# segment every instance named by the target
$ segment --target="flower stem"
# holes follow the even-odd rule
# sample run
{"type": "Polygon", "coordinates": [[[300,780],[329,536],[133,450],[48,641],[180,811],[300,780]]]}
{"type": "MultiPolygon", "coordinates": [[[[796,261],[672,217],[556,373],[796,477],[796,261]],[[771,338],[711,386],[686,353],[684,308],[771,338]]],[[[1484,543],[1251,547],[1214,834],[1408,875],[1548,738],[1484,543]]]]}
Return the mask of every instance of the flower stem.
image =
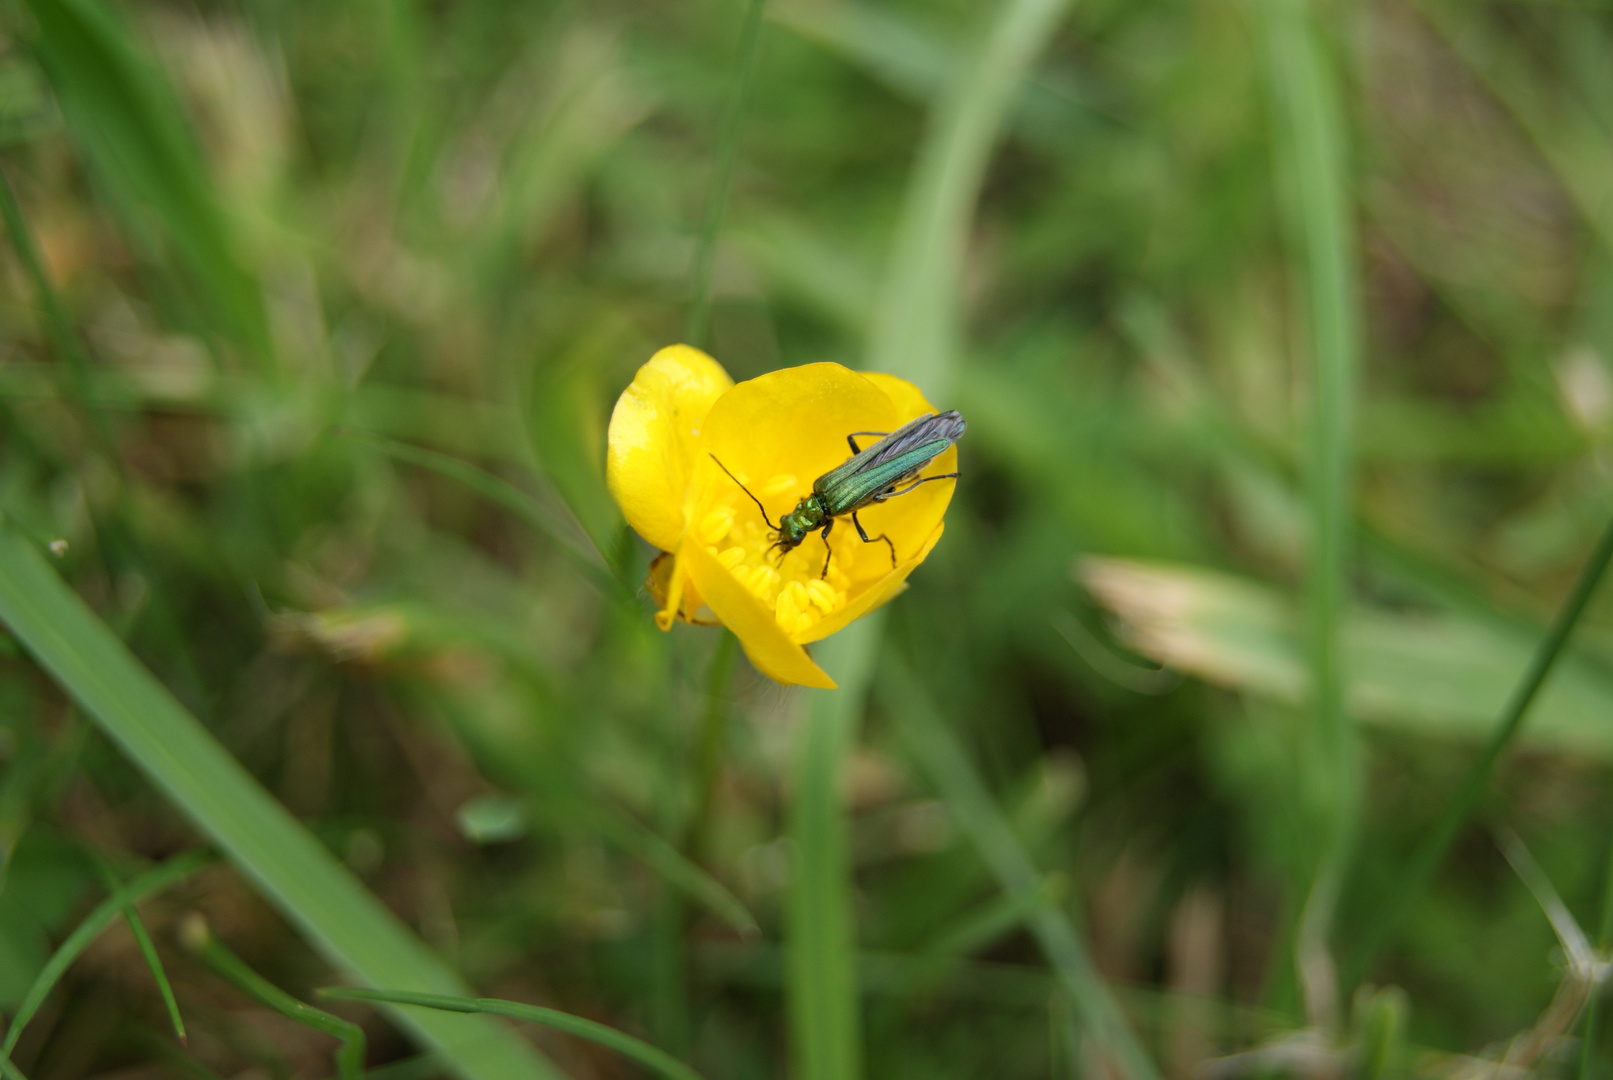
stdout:
{"type": "Polygon", "coordinates": [[[701,863],[705,854],[729,714],[728,696],[732,681],[738,640],[732,631],[722,630],[707,671],[706,701],[695,752],[694,771],[695,780],[693,810],[685,836],[685,853],[693,862],[701,863]]]}
{"type": "Polygon", "coordinates": [[[845,760],[854,745],[883,629],[883,613],[877,612],[851,625],[816,647],[818,662],[839,685],[836,691],[810,691],[799,735],[789,833],[795,847],[787,905],[787,997],[792,1049],[798,1080],[858,1080],[861,1068],[861,1040],[852,875],[846,816],[840,781],[845,760]]]}

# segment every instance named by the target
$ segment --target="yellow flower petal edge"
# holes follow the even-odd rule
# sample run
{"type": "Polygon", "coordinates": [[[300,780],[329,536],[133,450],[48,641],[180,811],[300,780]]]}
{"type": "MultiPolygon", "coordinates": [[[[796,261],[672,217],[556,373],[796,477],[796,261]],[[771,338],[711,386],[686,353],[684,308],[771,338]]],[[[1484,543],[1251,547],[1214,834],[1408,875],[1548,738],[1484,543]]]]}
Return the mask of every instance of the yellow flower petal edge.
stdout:
{"type": "Polygon", "coordinates": [[[718,618],[735,633],[755,668],[779,682],[826,689],[837,688],[835,682],[813,662],[804,649],[785,633],[769,608],[700,544],[689,544],[685,554],[693,580],[718,618]]]}
{"type": "Polygon", "coordinates": [[[650,544],[665,551],[675,551],[684,531],[683,505],[692,466],[700,451],[701,423],[713,404],[735,384],[719,363],[703,352],[687,345],[674,345],[659,350],[638,372],[616,403],[609,426],[606,471],[607,484],[629,524],[650,544]]]}

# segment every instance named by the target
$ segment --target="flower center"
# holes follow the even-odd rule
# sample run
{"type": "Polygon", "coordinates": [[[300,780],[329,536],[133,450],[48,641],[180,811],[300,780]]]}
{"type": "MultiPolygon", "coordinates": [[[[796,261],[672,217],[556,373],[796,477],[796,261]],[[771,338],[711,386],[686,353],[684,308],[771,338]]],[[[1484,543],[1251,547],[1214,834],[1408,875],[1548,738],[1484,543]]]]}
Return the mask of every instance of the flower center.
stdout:
{"type": "MultiPolygon", "coordinates": [[[[753,505],[738,492],[722,497],[696,521],[695,537],[748,589],[775,613],[775,619],[787,634],[798,635],[846,604],[851,580],[838,564],[842,560],[837,552],[824,575],[824,558],[829,554],[822,541],[813,535],[793,550],[781,554],[769,538],[771,531],[753,505]]],[[[794,476],[780,473],[759,486],[770,497],[793,491],[799,486],[794,476]]]]}

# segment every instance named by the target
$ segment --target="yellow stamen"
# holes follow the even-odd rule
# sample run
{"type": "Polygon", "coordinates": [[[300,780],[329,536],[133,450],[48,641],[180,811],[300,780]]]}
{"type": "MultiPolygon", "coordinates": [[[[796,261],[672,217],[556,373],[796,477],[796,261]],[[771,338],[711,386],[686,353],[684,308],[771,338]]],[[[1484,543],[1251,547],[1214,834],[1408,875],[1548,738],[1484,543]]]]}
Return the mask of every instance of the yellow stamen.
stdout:
{"type": "Polygon", "coordinates": [[[729,507],[717,507],[707,512],[701,519],[698,530],[699,536],[704,543],[714,545],[726,537],[732,529],[734,522],[734,510],[729,507]]]}

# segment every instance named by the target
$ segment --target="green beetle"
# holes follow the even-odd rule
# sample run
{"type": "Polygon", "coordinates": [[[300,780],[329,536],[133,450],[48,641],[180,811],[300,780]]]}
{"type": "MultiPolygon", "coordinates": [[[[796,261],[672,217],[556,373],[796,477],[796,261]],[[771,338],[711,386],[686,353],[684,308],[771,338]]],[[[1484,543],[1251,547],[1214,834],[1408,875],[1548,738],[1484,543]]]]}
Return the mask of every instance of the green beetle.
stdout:
{"type": "Polygon", "coordinates": [[[893,542],[884,534],[870,538],[857,516],[857,511],[910,492],[923,483],[958,477],[957,471],[920,478],[920,470],[959,440],[967,425],[957,410],[918,417],[892,432],[853,432],[846,437],[853,454],[847,461],[817,478],[811,493],[800,499],[795,508],[774,524],[760,501],[714,454],[712,459],[756,503],[765,522],[773,529],[773,546],[783,551],[779,559],[801,544],[809,533],[819,531],[828,551],[820,578],[826,577],[832,555],[827,540],[837,518],[849,515],[863,543],[884,541],[890,550],[893,568],[898,564],[893,542]],[[881,441],[867,448],[858,447],[857,436],[883,435],[881,441]]]}

